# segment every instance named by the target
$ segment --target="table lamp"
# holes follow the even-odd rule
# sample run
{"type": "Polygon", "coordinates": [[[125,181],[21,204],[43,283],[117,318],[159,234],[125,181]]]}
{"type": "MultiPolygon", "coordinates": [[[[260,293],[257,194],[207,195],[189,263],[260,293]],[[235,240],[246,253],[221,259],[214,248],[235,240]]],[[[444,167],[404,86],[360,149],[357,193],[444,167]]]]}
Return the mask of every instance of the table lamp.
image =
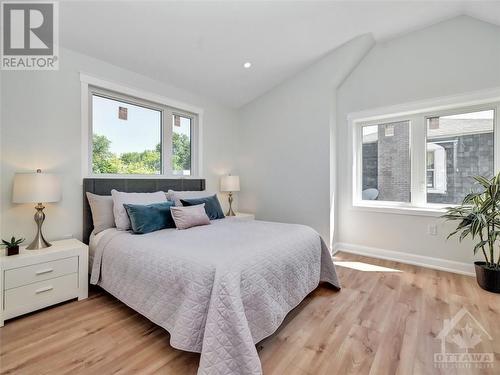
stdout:
{"type": "Polygon", "coordinates": [[[228,192],[229,194],[228,201],[229,199],[229,209],[226,215],[227,216],[235,216],[235,214],[232,208],[233,196],[232,197],[233,192],[237,192],[240,191],[240,185],[239,176],[235,176],[230,175],[221,177],[220,186],[220,191],[223,192],[228,192]]]}
{"type": "Polygon", "coordinates": [[[42,225],[45,219],[45,215],[43,211],[45,207],[42,203],[49,203],[61,201],[61,187],[59,178],[57,175],[42,173],[39,168],[36,173],[24,173],[15,175],[13,189],[13,203],[38,203],[35,207],[36,211],[34,218],[37,225],[37,233],[35,238],[31,244],[26,249],[34,250],[52,246],[44,237],[42,233],[42,225]]]}

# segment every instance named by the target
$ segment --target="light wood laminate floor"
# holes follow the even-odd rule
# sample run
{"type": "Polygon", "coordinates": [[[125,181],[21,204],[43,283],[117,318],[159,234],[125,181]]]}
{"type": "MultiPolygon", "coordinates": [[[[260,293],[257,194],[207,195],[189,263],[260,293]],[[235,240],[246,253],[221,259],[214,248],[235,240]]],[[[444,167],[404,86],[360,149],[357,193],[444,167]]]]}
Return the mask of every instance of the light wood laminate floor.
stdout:
{"type": "MultiPolygon", "coordinates": [[[[290,313],[277,333],[257,345],[265,374],[289,374],[293,375],[318,374],[500,374],[500,295],[486,292],[478,287],[474,278],[387,261],[340,253],[334,258],[339,264],[337,269],[344,288],[340,292],[322,285],[306,298],[301,305],[290,313]],[[442,369],[434,367],[434,353],[440,351],[441,346],[437,336],[443,327],[443,320],[451,317],[465,307],[491,336],[491,341],[474,326],[474,332],[481,335],[482,342],[469,351],[494,353],[494,368],[442,369]],[[388,269],[379,269],[372,266],[380,266],[388,269]]],[[[200,355],[172,349],[169,344],[169,334],[106,293],[97,288],[91,291],[89,300],[70,302],[10,321],[0,330],[0,373],[7,374],[196,374],[200,355]]],[[[447,343],[453,353],[453,344],[447,343]]]]}

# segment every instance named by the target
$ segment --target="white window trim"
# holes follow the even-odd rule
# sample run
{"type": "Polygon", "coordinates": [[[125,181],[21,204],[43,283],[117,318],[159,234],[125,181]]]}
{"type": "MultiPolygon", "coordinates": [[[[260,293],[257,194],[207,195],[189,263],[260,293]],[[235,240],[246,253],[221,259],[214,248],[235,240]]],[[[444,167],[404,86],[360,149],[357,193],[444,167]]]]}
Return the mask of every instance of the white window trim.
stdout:
{"type": "MultiPolygon", "coordinates": [[[[203,162],[202,158],[203,152],[202,142],[203,136],[203,109],[195,106],[141,90],[129,87],[89,75],[84,73],[80,73],[81,91],[81,154],[82,158],[81,163],[82,178],[92,177],[105,178],[149,178],[156,179],[160,178],[179,179],[192,179],[203,178],[203,162]],[[92,94],[93,87],[100,92],[112,92],[118,98],[122,96],[134,98],[137,103],[148,102],[170,108],[172,113],[177,113],[191,118],[193,122],[191,138],[192,146],[192,164],[191,175],[185,176],[164,173],[156,175],[130,174],[96,174],[92,172],[91,161],[92,150],[91,133],[92,131],[90,122],[91,116],[89,99],[92,94]]],[[[169,153],[163,153],[162,158],[162,165],[164,166],[168,163],[169,153]]],[[[170,139],[165,143],[165,134],[163,134],[163,143],[168,146],[170,139]]],[[[169,129],[169,126],[164,126],[163,129],[169,129]]],[[[166,120],[165,115],[162,121],[166,120]]]]}
{"type": "Polygon", "coordinates": [[[426,165],[420,165],[426,161],[426,137],[425,118],[436,115],[456,114],[456,110],[473,111],[485,109],[495,109],[494,132],[494,174],[499,172],[500,162],[500,87],[481,91],[385,107],[351,113],[347,116],[349,137],[352,142],[352,204],[351,208],[357,210],[422,216],[439,216],[443,214],[446,207],[453,206],[449,204],[440,204],[426,203],[426,165]],[[363,125],[378,124],[385,122],[396,122],[410,119],[410,134],[411,184],[412,202],[365,201],[361,199],[362,187],[361,182],[362,165],[361,152],[362,138],[361,130],[363,125]]]}

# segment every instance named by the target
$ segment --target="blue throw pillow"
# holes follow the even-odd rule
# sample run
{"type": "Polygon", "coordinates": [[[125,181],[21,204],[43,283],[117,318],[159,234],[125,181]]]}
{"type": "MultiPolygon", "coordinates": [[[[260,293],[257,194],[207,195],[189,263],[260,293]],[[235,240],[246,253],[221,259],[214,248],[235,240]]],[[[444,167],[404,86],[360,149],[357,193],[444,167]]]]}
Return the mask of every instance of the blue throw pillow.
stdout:
{"type": "Polygon", "coordinates": [[[197,205],[205,203],[205,209],[206,213],[210,220],[226,218],[225,217],[221,207],[220,203],[216,195],[207,197],[201,198],[182,199],[180,200],[183,206],[190,206],[197,205]]]}
{"type": "Polygon", "coordinates": [[[174,204],[174,202],[168,201],[164,202],[145,205],[131,204],[123,204],[126,210],[130,219],[133,232],[137,234],[144,234],[167,228],[175,228],[175,224],[171,214],[170,209],[174,204]]]}

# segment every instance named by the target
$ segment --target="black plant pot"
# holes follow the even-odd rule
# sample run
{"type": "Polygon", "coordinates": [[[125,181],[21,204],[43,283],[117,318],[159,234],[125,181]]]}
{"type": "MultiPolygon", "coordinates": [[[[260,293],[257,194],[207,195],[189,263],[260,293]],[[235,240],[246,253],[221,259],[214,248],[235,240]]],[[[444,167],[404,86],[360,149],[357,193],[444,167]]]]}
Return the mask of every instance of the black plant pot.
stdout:
{"type": "Polygon", "coordinates": [[[15,255],[19,254],[19,246],[16,246],[12,247],[7,247],[7,256],[15,255]]]}
{"type": "Polygon", "coordinates": [[[475,269],[477,281],[480,287],[490,292],[496,293],[500,293],[500,269],[494,270],[486,268],[486,262],[477,262],[473,263],[475,264],[475,269]]]}

